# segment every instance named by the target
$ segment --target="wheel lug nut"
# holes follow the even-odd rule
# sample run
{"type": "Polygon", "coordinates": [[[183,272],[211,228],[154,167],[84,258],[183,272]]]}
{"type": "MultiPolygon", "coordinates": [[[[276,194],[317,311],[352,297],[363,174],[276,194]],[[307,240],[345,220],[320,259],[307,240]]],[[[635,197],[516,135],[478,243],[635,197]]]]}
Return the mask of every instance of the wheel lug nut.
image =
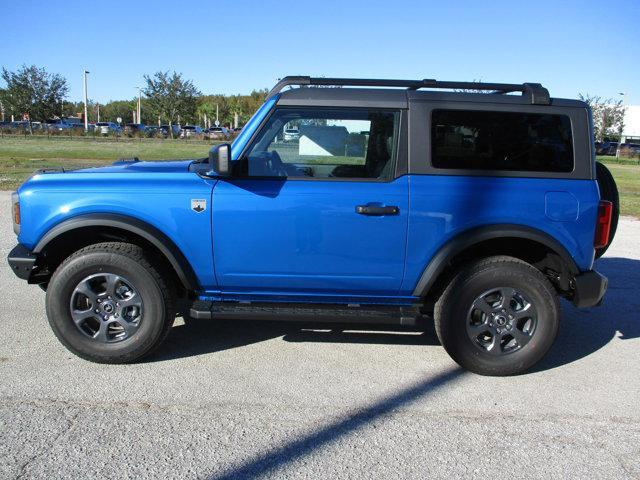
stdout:
{"type": "Polygon", "coordinates": [[[100,303],[103,301],[101,299],[97,299],[97,302],[100,303]]]}
{"type": "Polygon", "coordinates": [[[95,313],[99,313],[99,310],[97,309],[95,309],[95,313]]]}

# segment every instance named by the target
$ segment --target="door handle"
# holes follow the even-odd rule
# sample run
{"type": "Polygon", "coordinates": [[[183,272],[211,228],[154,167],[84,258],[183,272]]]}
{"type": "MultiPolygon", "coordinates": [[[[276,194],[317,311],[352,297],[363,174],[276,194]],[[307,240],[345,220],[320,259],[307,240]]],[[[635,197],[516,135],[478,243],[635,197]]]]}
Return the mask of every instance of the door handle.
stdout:
{"type": "Polygon", "coordinates": [[[357,214],[372,216],[397,215],[399,212],[399,207],[395,206],[382,206],[362,205],[358,205],[355,210],[357,214]]]}

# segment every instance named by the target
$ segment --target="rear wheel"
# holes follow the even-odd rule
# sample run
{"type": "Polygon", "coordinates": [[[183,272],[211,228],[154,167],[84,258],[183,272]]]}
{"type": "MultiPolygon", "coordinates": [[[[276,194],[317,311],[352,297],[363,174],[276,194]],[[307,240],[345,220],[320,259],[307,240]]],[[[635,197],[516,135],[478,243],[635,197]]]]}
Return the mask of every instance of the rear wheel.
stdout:
{"type": "Polygon", "coordinates": [[[89,246],[75,253],[65,260],[52,276],[47,290],[46,303],[49,322],[58,339],[73,353],[88,360],[103,363],[124,363],[134,361],[150,353],[161,344],[168,333],[175,317],[174,296],[172,290],[165,282],[161,273],[145,255],[140,247],[128,243],[108,242],[89,246]]]}
{"type": "Polygon", "coordinates": [[[434,314],[436,332],[443,346],[455,361],[463,367],[478,374],[501,376],[522,373],[539,361],[547,352],[556,338],[559,321],[559,307],[556,294],[551,284],[538,270],[524,262],[513,257],[489,257],[459,270],[436,304],[434,314]]]}
{"type": "Polygon", "coordinates": [[[610,231],[609,240],[606,246],[596,250],[595,259],[600,258],[606,251],[612,242],[616,232],[620,213],[620,206],[618,189],[614,179],[608,168],[600,162],[596,162],[596,167],[597,181],[601,199],[609,201],[612,203],[613,207],[610,231]]]}

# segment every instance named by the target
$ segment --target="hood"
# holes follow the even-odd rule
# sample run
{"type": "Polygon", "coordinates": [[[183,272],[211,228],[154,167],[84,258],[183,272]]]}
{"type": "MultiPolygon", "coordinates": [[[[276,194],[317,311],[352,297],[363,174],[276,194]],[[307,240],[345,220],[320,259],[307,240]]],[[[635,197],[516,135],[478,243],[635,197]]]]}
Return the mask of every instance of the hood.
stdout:
{"type": "Polygon", "coordinates": [[[74,173],[161,173],[184,172],[188,171],[189,166],[194,160],[166,161],[143,161],[132,160],[128,161],[119,161],[115,162],[110,166],[98,167],[74,170],[74,173]]]}

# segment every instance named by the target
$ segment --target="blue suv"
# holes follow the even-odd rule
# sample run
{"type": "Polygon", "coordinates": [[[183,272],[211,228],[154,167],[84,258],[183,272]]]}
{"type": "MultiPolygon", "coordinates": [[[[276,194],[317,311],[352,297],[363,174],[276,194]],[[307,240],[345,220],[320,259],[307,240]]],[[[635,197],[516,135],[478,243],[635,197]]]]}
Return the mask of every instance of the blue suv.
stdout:
{"type": "Polygon", "coordinates": [[[582,308],[599,305],[608,281],[593,269],[594,258],[609,246],[618,216],[617,189],[607,169],[595,161],[591,113],[585,102],[552,98],[542,85],[396,80],[287,77],[280,81],[233,143],[215,146],[207,158],[183,161],[144,162],[122,159],[111,166],[73,171],[38,171],[13,195],[14,227],[19,242],[7,258],[16,275],[46,290],[46,310],[53,332],[68,349],[87,360],[112,363],[131,362],[149,354],[165,340],[176,315],[215,319],[253,319],[355,322],[409,325],[432,320],[441,343],[454,360],[471,371],[492,376],[522,373],[542,358],[555,340],[560,319],[559,296],[582,308]]]}

